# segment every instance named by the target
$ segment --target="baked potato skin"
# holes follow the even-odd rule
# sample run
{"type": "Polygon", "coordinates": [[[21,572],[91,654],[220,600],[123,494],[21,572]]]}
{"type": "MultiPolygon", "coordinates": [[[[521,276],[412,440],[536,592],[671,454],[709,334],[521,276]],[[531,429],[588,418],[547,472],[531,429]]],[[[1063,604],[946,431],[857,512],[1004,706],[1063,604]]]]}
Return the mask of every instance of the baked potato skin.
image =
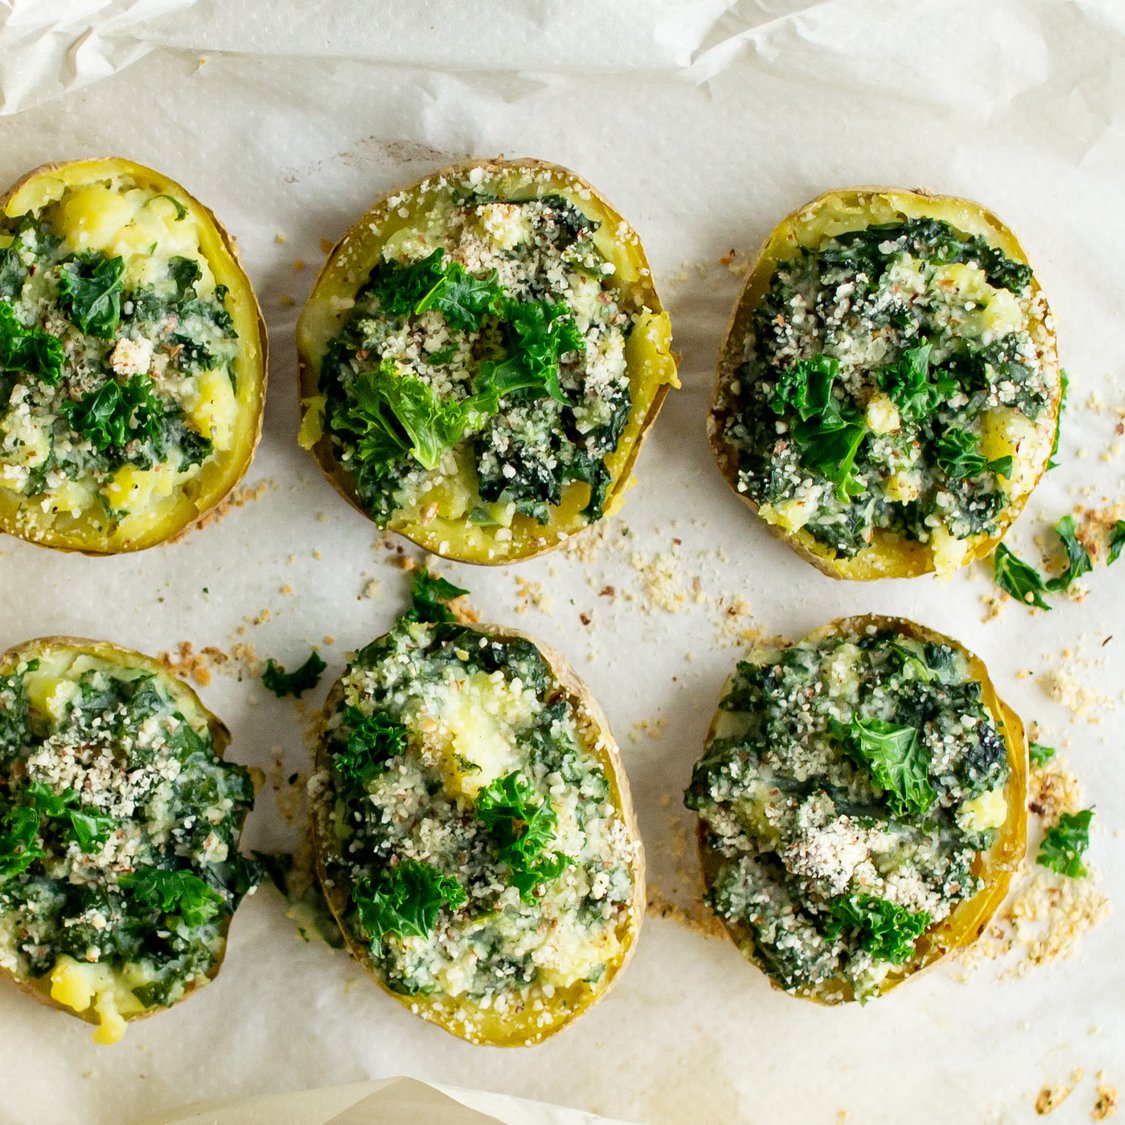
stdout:
{"type": "MultiPolygon", "coordinates": [[[[1005,743],[1010,774],[1004,788],[1008,814],[991,848],[976,860],[972,872],[985,883],[976,895],[959,904],[944,921],[930,927],[918,941],[915,955],[900,968],[890,970],[877,992],[883,996],[906,980],[932,968],[948,956],[968,947],[979,938],[1007,895],[1012,879],[1022,866],[1027,848],[1027,819],[1029,748],[1025,727],[1013,710],[999,698],[982,660],[952,638],[906,619],[879,615],[864,615],[836,620],[810,634],[805,640],[813,644],[830,637],[855,635],[870,626],[878,630],[891,629],[908,638],[924,642],[946,644],[966,657],[973,677],[983,685],[983,701],[1005,743]]],[[[850,983],[839,976],[808,990],[789,993],[827,1006],[855,1001],[850,983]]],[[[719,918],[741,953],[765,974],[773,987],[786,992],[757,957],[753,932],[749,926],[719,918]]],[[[705,885],[710,890],[722,859],[710,846],[707,830],[701,818],[696,834],[705,885]]],[[[717,712],[707,734],[706,745],[713,740],[721,711],[717,712]]]]}
{"type": "MultiPolygon", "coordinates": [[[[563,696],[573,705],[589,750],[593,751],[609,782],[610,798],[634,844],[632,866],[633,884],[624,953],[595,989],[574,986],[567,995],[556,988],[549,1025],[540,1026],[538,1013],[524,1012],[519,1018],[501,1017],[472,1005],[472,1001],[453,1001],[437,996],[407,996],[388,988],[371,956],[369,945],[347,923],[351,887],[337,883],[328,873],[327,858],[334,849],[333,828],[316,801],[312,802],[312,836],[316,870],[323,892],[353,958],[366,970],[383,991],[413,1013],[474,1044],[504,1047],[533,1046],[558,1033],[603,998],[633,955],[646,909],[645,858],[637,819],[619,749],[600,705],[561,654],[519,630],[488,625],[473,625],[478,633],[501,641],[522,640],[534,644],[548,666],[563,696]]],[[[324,723],[340,703],[344,688],[339,680],[330,691],[314,733],[314,768],[317,773],[329,771],[330,759],[325,750],[324,723]]]]}
{"type": "MultiPolygon", "coordinates": [[[[311,405],[319,394],[321,360],[325,346],[343,324],[343,313],[333,301],[350,301],[367,276],[387,240],[424,213],[436,192],[449,182],[465,182],[479,168],[483,177],[475,183],[510,199],[562,195],[613,236],[598,246],[617,267],[616,277],[636,308],[645,308],[651,316],[630,335],[626,348],[633,406],[616,450],[605,459],[613,477],[605,501],[604,519],[617,513],[634,481],[632,473],[644,437],[656,419],[668,390],[679,387],[676,354],[671,351],[671,326],[655,287],[639,236],[605,198],[569,169],[537,159],[497,160],[469,160],[442,168],[419,182],[377,201],[331,250],[298,322],[297,335],[299,399],[303,418],[301,444],[310,449],[322,471],[342,497],[367,518],[371,518],[356,498],[353,475],[335,457],[330,439],[310,417],[311,405]]],[[[432,553],[454,561],[496,566],[546,553],[588,525],[580,514],[589,499],[589,486],[572,483],[544,526],[521,514],[514,517],[511,540],[499,541],[493,531],[459,520],[394,517],[386,526],[432,553]]]]}
{"type": "MultiPolygon", "coordinates": [[[[924,217],[941,219],[967,234],[981,236],[1015,262],[1029,264],[1022,247],[1010,229],[991,211],[968,199],[933,194],[923,189],[910,190],[870,186],[828,191],[790,213],[769,236],[760,251],[733,312],[721,347],[718,374],[706,425],[709,442],[719,469],[729,486],[752,511],[758,513],[758,504],[738,488],[739,453],[724,441],[725,426],[739,404],[731,385],[737,383],[744,341],[754,309],[768,289],[775,267],[825,238],[867,225],[924,217]]],[[[841,558],[805,530],[790,531],[764,520],[771,532],[785,541],[799,555],[829,577],[864,580],[892,577],[916,577],[936,570],[931,547],[876,528],[870,545],[851,558],[841,558]]],[[[1055,326],[1035,274],[1030,283],[1032,300],[1044,313],[1031,319],[1030,330],[1053,382],[1052,399],[1035,427],[1054,435],[1058,427],[1062,392],[1055,326]]],[[[1015,493],[999,518],[997,534],[972,536],[962,566],[989,556],[1022,510],[1050,461],[1050,440],[1046,441],[1031,484],[1015,493]]]]}
{"type": "Polygon", "coordinates": [[[207,466],[187,485],[174,511],[145,533],[101,535],[80,519],[70,519],[71,527],[36,529],[20,525],[20,504],[9,494],[0,495],[0,529],[33,543],[59,550],[95,556],[139,551],[185,534],[215,508],[246,474],[261,436],[267,377],[268,344],[265,321],[250,282],[242,266],[233,237],[211,211],[176,182],[160,172],[118,156],[44,164],[23,175],[0,199],[0,213],[13,217],[41,207],[60,197],[62,192],[100,180],[120,178],[138,186],[176,198],[196,225],[201,247],[217,282],[230,290],[230,312],[242,346],[236,368],[238,380],[239,429],[232,451],[207,466]]]}
{"type": "MultiPolygon", "coordinates": [[[[230,731],[221,720],[206,708],[192,689],[154,658],[109,642],[64,635],[54,635],[32,640],[9,649],[0,656],[0,675],[9,675],[22,663],[40,658],[55,650],[90,655],[123,668],[139,669],[160,677],[170,687],[175,698],[182,700],[206,719],[212,737],[215,757],[222,761],[230,743],[230,731]]],[[[78,1011],[52,998],[50,974],[34,980],[0,966],[0,979],[9,980],[21,991],[47,1006],[97,1026],[100,1020],[92,1005],[84,1011],[78,1011]]],[[[204,979],[189,984],[170,1008],[184,1001],[206,983],[217,976],[225,957],[227,936],[233,913],[220,925],[224,944],[204,979]]],[[[159,1005],[135,1012],[124,1012],[120,1015],[129,1023],[169,1009],[159,1005]]],[[[261,786],[261,771],[252,770],[256,790],[261,786]]],[[[243,812],[238,827],[241,834],[247,813],[243,812]]]]}

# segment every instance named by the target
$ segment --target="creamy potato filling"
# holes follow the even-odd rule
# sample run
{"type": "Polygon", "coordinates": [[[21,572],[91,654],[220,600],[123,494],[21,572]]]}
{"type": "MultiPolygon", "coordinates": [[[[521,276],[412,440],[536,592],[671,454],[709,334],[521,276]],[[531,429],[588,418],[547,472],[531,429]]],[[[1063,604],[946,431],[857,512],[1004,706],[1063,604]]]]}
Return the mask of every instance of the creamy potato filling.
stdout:
{"type": "Polygon", "coordinates": [[[749,323],[724,437],[739,455],[738,488],[755,502],[765,519],[790,531],[804,530],[840,557],[854,557],[880,530],[932,546],[938,570],[956,569],[966,552],[965,539],[998,531],[1000,517],[1013,498],[1029,492],[1048,457],[1054,433],[1048,408],[1057,391],[1058,372],[1042,351],[1045,304],[1032,290],[1030,268],[937,219],[914,219],[837,234],[779,264],[749,323]]]}
{"type": "Polygon", "coordinates": [[[873,995],[888,972],[911,959],[918,937],[981,887],[974,868],[1008,813],[1003,789],[1010,772],[1005,745],[964,655],[950,647],[872,625],[862,632],[757,653],[739,666],[723,699],[714,737],[695,769],[686,802],[701,815],[706,845],[718,859],[708,898],[718,915],[751,930],[757,958],[785,989],[801,991],[838,977],[849,982],[859,998],[873,995]]]}
{"type": "Polygon", "coordinates": [[[326,746],[333,766],[312,783],[323,823],[332,825],[326,869],[331,882],[349,890],[348,927],[369,942],[372,961],[390,988],[403,994],[447,996],[499,1014],[541,1011],[543,1025],[570,989],[593,989],[621,958],[631,919],[636,852],[589,734],[533,644],[524,640],[492,638],[466,626],[399,623],[391,633],[361,652],[343,680],[343,697],[326,724],[326,746]]]}
{"type": "Polygon", "coordinates": [[[246,769],[217,760],[206,716],[162,677],[69,648],[51,648],[0,677],[0,965],[80,1013],[92,1008],[100,1020],[99,1041],[114,1042],[124,1031],[124,1016],[173,1003],[212,972],[223,952],[226,922],[241,898],[256,883],[256,868],[236,851],[241,822],[254,797],[246,769]]]}
{"type": "Polygon", "coordinates": [[[233,445],[237,416],[234,366],[240,343],[228,310],[227,288],[217,284],[201,247],[199,220],[178,199],[115,177],[73,187],[23,213],[0,215],[0,487],[25,498],[20,517],[30,529],[83,521],[111,531],[147,527],[153,515],[174,506],[176,492],[233,445]]]}
{"type": "Polygon", "coordinates": [[[517,513],[546,524],[570,483],[583,482],[591,488],[586,518],[600,519],[611,476],[604,459],[616,449],[631,409],[625,342],[641,313],[626,311],[614,282],[615,267],[598,248],[598,226],[560,195],[524,200],[498,199],[482,192],[437,201],[417,222],[391,236],[322,361],[315,425],[329,434],[337,461],[354,475],[359,503],[381,526],[398,517],[467,519],[480,525],[508,528],[517,513]]]}

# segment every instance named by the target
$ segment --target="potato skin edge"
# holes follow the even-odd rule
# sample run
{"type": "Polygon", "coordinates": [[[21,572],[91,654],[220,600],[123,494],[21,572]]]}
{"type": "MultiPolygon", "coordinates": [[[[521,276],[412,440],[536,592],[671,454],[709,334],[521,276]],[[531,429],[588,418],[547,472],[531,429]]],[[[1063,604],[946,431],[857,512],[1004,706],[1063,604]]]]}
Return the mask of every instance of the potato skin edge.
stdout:
{"type": "MultiPolygon", "coordinates": [[[[882,615],[861,615],[836,620],[810,633],[803,641],[814,642],[836,636],[853,635],[867,626],[895,630],[913,639],[947,644],[968,659],[971,675],[982,683],[983,700],[1005,742],[1010,773],[1004,792],[1009,811],[992,847],[974,862],[974,872],[985,881],[979,893],[957,905],[946,920],[928,929],[919,940],[914,958],[887,974],[876,995],[880,998],[912,977],[931,970],[949,956],[969,947],[981,934],[1005,898],[1015,874],[1022,868],[1027,846],[1027,814],[1029,762],[1029,745],[1023,722],[998,696],[982,660],[953,638],[907,619],[882,615]]],[[[856,1002],[849,983],[838,977],[806,990],[790,991],[783,988],[757,958],[752,932],[746,924],[718,919],[743,956],[758,968],[776,991],[827,1006],[856,1002]]],[[[710,890],[720,860],[709,846],[702,817],[697,827],[697,844],[706,890],[710,890]]],[[[718,710],[708,730],[705,746],[709,746],[715,735],[718,710]]]]}
{"type": "MultiPolygon", "coordinates": [[[[729,319],[720,350],[720,358],[706,425],[708,440],[720,472],[733,492],[756,515],[759,506],[737,487],[738,453],[723,440],[723,431],[732,411],[727,386],[736,375],[748,319],[777,265],[787,257],[780,250],[790,241],[796,244],[794,232],[808,215],[869,197],[886,199],[893,206],[904,205],[921,214],[924,209],[960,209],[990,233],[989,241],[1021,264],[1030,264],[1014,234],[989,208],[964,198],[934,194],[924,189],[911,190],[881,186],[863,186],[829,190],[792,211],[774,228],[761,247],[729,319]]],[[[829,578],[860,580],[916,577],[935,571],[930,547],[896,536],[876,533],[879,541],[849,558],[839,558],[803,528],[794,533],[762,519],[769,531],[829,578]]],[[[1058,427],[1061,399],[1060,368],[1053,317],[1034,272],[1029,292],[1043,301],[1044,316],[1032,323],[1032,333],[1043,352],[1046,369],[1055,374],[1055,390],[1036,427],[1058,427]]],[[[979,534],[964,541],[970,545],[961,567],[991,554],[1025,506],[1047,467],[1049,454],[1044,457],[1033,483],[1003,510],[996,535],[979,534]]]]}
{"type": "MultiPolygon", "coordinates": [[[[223,760],[231,742],[230,731],[222,721],[202,704],[194,690],[157,660],[142,653],[114,643],[66,635],[51,635],[24,642],[0,653],[0,674],[7,674],[21,662],[34,659],[49,649],[66,649],[93,655],[128,668],[140,668],[169,679],[194,704],[206,719],[212,735],[215,758],[223,760]]],[[[225,920],[220,928],[222,946],[216,959],[203,980],[196,981],[186,987],[184,993],[170,1005],[154,1006],[135,1013],[122,1013],[122,1018],[129,1023],[170,1010],[189,998],[218,975],[225,958],[232,913],[225,920]]],[[[98,1025],[100,1021],[92,1006],[84,1012],[79,1012],[53,999],[47,989],[40,988],[32,981],[10,970],[0,967],[0,979],[11,981],[20,991],[47,1006],[90,1024],[98,1025]]],[[[248,814],[248,809],[240,819],[238,827],[240,837],[248,814]]],[[[40,979],[49,984],[49,976],[40,979]]]]}
{"type": "MultiPolygon", "coordinates": [[[[589,200],[626,232],[619,241],[630,244],[632,256],[644,274],[629,286],[644,296],[644,306],[656,316],[664,313],[639,236],[603,196],[577,174],[562,166],[533,158],[499,159],[464,160],[438,169],[413,184],[395,190],[377,199],[332,248],[314,283],[297,327],[298,396],[302,417],[304,400],[318,395],[318,364],[302,345],[308,310],[317,302],[320,286],[340,272],[340,258],[362,231],[385,220],[390,198],[414,197],[422,186],[438,180],[464,176],[472,169],[485,169],[485,180],[513,173],[544,173],[554,178],[553,188],[577,205],[581,202],[571,197],[578,190],[588,193],[589,200]]],[[[434,554],[452,561],[485,566],[501,566],[546,554],[602,521],[562,526],[553,512],[537,540],[529,540],[524,548],[490,558],[468,544],[460,545],[451,538],[437,542],[425,525],[406,520],[390,520],[384,530],[395,533],[434,554]]],[[[670,350],[663,366],[668,377],[655,388],[653,396],[620,468],[615,471],[607,494],[603,519],[610,519],[632,482],[632,471],[646,436],[655,421],[669,389],[680,386],[677,377],[678,355],[670,350]]],[[[328,435],[324,433],[311,449],[318,466],[341,497],[367,520],[372,519],[356,498],[352,474],[336,461],[328,435]]],[[[490,537],[485,545],[498,542],[490,537]]]]}
{"type": "Polygon", "coordinates": [[[121,546],[110,547],[92,543],[79,543],[49,534],[30,538],[0,517],[0,530],[34,545],[58,551],[94,557],[131,553],[177,540],[199,526],[230,494],[247,473],[261,438],[268,378],[268,341],[266,325],[260,306],[237,249],[236,240],[210,209],[173,179],[161,172],[123,157],[108,156],[45,163],[24,174],[0,196],[0,211],[4,210],[12,197],[32,180],[87,165],[92,169],[101,165],[103,175],[123,174],[134,175],[182,198],[189,210],[201,216],[213,227],[224,249],[230,256],[239,288],[230,292],[235,301],[248,309],[256,325],[258,357],[247,361],[240,374],[254,376],[258,386],[258,404],[251,439],[237,458],[232,458],[232,468],[226,475],[226,487],[209,489],[196,506],[196,514],[187,520],[172,524],[159,535],[149,534],[135,541],[126,540],[121,546]]]}
{"type": "MultiPolygon", "coordinates": [[[[587,996],[575,1007],[566,1010],[544,1028],[536,1028],[533,1033],[505,1035],[502,1029],[470,1038],[457,1024],[463,1011],[476,1020],[481,1010],[470,1002],[446,1004],[439,998],[403,995],[388,988],[374,963],[367,944],[345,923],[350,891],[328,876],[324,840],[331,840],[331,827],[322,820],[320,801],[312,801],[310,826],[317,877],[325,898],[345,940],[348,951],[385,994],[410,1011],[460,1039],[481,1046],[522,1047],[538,1045],[574,1022],[609,993],[634,953],[646,911],[645,854],[627,775],[604,713],[586,685],[560,653],[518,629],[476,623],[471,627],[484,635],[501,640],[523,640],[534,644],[557,682],[575,708],[581,728],[603,739],[601,748],[583,743],[602,765],[611,789],[611,798],[634,845],[633,860],[634,888],[624,952],[597,991],[587,996]]],[[[333,684],[312,734],[315,740],[311,748],[316,773],[327,773],[330,767],[324,748],[324,724],[342,697],[342,679],[333,684]]]]}

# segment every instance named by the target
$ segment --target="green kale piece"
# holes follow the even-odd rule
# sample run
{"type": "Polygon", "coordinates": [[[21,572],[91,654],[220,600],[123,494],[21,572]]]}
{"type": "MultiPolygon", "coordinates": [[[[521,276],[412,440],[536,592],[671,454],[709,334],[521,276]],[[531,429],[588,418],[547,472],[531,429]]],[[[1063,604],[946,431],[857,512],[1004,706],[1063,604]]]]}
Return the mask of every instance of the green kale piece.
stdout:
{"type": "Polygon", "coordinates": [[[913,955],[917,940],[925,931],[931,920],[926,911],[913,912],[882,898],[869,895],[838,896],[829,902],[830,919],[824,927],[824,935],[832,941],[845,934],[876,960],[902,965],[913,955]]]}
{"type": "Polygon", "coordinates": [[[105,843],[117,825],[112,817],[79,803],[79,795],[69,788],[60,795],[43,783],[30,783],[24,792],[30,798],[31,806],[40,814],[50,819],[67,821],[70,834],[84,853],[91,853],[105,843]]]}
{"type": "Polygon", "coordinates": [[[300,667],[291,673],[286,673],[285,669],[272,658],[268,659],[266,668],[261,677],[264,686],[279,698],[290,696],[300,697],[307,691],[316,687],[327,664],[314,649],[300,667]]]}
{"type": "Polygon", "coordinates": [[[1081,859],[1089,845],[1089,831],[1094,809],[1087,809],[1074,814],[1063,813],[1060,817],[1058,824],[1048,830],[1040,846],[1036,860],[1038,864],[1068,877],[1077,878],[1085,876],[1088,872],[1081,859]]]}
{"type": "Polygon", "coordinates": [[[70,320],[84,333],[103,338],[110,338],[120,321],[123,263],[122,257],[108,258],[96,255],[77,257],[59,267],[60,303],[70,320]]]}
{"type": "Polygon", "coordinates": [[[413,311],[417,316],[432,307],[439,310],[450,327],[463,331],[478,331],[485,315],[499,313],[504,297],[504,292],[498,281],[498,274],[495,269],[485,279],[479,279],[468,273],[460,263],[450,262],[444,266],[443,273],[430,290],[414,307],[413,311]]]}
{"type": "Polygon", "coordinates": [[[498,858],[510,867],[511,882],[518,890],[524,902],[534,902],[534,890],[538,885],[557,878],[573,861],[563,853],[544,854],[553,838],[558,819],[548,799],[539,799],[534,787],[516,771],[493,782],[478,793],[475,815],[489,831],[496,846],[498,858]]]}
{"type": "Polygon", "coordinates": [[[1107,565],[1115,563],[1125,548],[1125,520],[1118,519],[1115,523],[1109,538],[1109,549],[1107,565]]]}
{"type": "Polygon", "coordinates": [[[336,752],[332,760],[333,766],[346,781],[362,786],[373,776],[384,768],[388,760],[403,753],[407,743],[407,728],[382,710],[366,715],[356,707],[347,706],[343,716],[344,723],[351,728],[344,746],[336,752]]]}
{"type": "Polygon", "coordinates": [[[1047,589],[1043,579],[1034,568],[1019,558],[1001,543],[996,549],[994,556],[994,582],[1004,591],[1021,602],[1046,610],[1052,609],[1042,596],[1047,589]]]}
{"type": "Polygon", "coordinates": [[[36,327],[26,328],[17,318],[10,305],[0,300],[0,371],[11,372],[23,371],[36,376],[49,385],[57,385],[61,377],[64,355],[62,341],[49,333],[36,327]]]}
{"type": "Polygon", "coordinates": [[[1067,567],[1062,573],[1048,580],[1045,585],[1048,591],[1057,592],[1067,590],[1076,579],[1092,570],[1092,560],[1086,549],[1077,537],[1074,516],[1068,515],[1058,521],[1053,530],[1060,539],[1067,555],[1067,567]]]}
{"type": "Polygon", "coordinates": [[[442,577],[433,575],[423,566],[413,570],[410,608],[399,617],[401,621],[435,624],[452,622],[457,619],[446,603],[468,594],[467,590],[458,587],[442,577]]]}
{"type": "Polygon", "coordinates": [[[1039,768],[1055,757],[1056,749],[1037,742],[1031,742],[1029,749],[1031,766],[1039,768]]]}
{"type": "Polygon", "coordinates": [[[34,861],[45,857],[45,851],[36,843],[40,825],[40,814],[26,805],[9,809],[0,822],[0,880],[22,874],[34,861]]]}
{"type": "Polygon", "coordinates": [[[822,354],[808,360],[801,360],[781,372],[770,405],[775,413],[782,415],[792,411],[798,416],[789,429],[800,451],[803,464],[835,484],[840,499],[859,494],[863,489],[853,477],[855,460],[867,430],[857,407],[851,402],[839,399],[833,393],[834,382],[839,373],[839,363],[835,358],[822,354]]]}
{"type": "Polygon", "coordinates": [[[1046,472],[1057,467],[1057,463],[1054,459],[1057,454],[1061,436],[1061,428],[1063,413],[1067,403],[1069,379],[1064,369],[1060,369],[1060,380],[1061,388],[1058,412],[1056,420],[1056,427],[1046,472]]]}
{"type": "Polygon", "coordinates": [[[100,453],[110,449],[122,450],[131,440],[140,440],[160,447],[165,430],[163,405],[155,395],[152,380],[146,375],[135,375],[122,384],[112,380],[76,401],[63,402],[61,409],[73,430],[87,438],[100,453]]]}
{"type": "Polygon", "coordinates": [[[847,725],[830,719],[830,730],[842,743],[850,757],[869,772],[875,784],[885,792],[887,801],[895,815],[915,814],[924,816],[934,804],[937,795],[929,781],[929,765],[916,728],[896,724],[877,719],[859,719],[854,717],[847,725]]]}
{"type": "Polygon", "coordinates": [[[360,923],[371,945],[376,947],[386,935],[429,937],[433,930],[439,911],[444,905],[455,911],[468,900],[465,890],[456,878],[444,875],[430,863],[406,858],[391,868],[383,868],[375,879],[365,879],[358,882],[351,892],[351,898],[358,914],[360,923]]]}
{"type": "Polygon", "coordinates": [[[896,406],[903,418],[917,422],[929,416],[939,404],[949,399],[958,389],[959,383],[940,368],[930,369],[931,343],[925,342],[915,347],[904,350],[897,360],[875,371],[877,382],[896,406]]]}
{"type": "Polygon", "coordinates": [[[187,925],[194,927],[205,925],[227,906],[226,897],[194,873],[183,869],[171,870],[140,864],[133,871],[121,876],[117,883],[150,909],[168,915],[180,915],[187,925]]]}
{"type": "Polygon", "coordinates": [[[938,463],[951,479],[959,480],[975,478],[986,472],[1007,476],[1011,473],[1013,459],[1010,455],[988,461],[979,451],[979,438],[963,429],[950,427],[935,442],[935,450],[938,463]]]}

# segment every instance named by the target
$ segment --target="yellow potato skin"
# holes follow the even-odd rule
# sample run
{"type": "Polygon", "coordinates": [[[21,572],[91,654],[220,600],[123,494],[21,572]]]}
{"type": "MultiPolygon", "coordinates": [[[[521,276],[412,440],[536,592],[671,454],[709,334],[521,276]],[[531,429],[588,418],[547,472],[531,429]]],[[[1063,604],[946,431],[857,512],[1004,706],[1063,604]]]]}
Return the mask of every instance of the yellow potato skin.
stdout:
{"type": "MultiPolygon", "coordinates": [[[[644,436],[655,420],[668,390],[679,386],[676,355],[672,352],[670,324],[654,286],[646,257],[637,234],[600,194],[571,171],[541,160],[470,160],[444,168],[374,204],[331,251],[297,325],[297,342],[302,420],[300,444],[311,451],[336,490],[366,517],[356,498],[352,474],[339,464],[316,416],[320,406],[320,365],[326,344],[340,330],[354,296],[393,235],[414,225],[453,186],[470,184],[469,173],[482,172],[472,185],[506,198],[526,199],[559,194],[600,225],[599,249],[618,268],[613,280],[621,289],[624,306],[643,314],[625,345],[633,409],[615,451],[605,459],[612,474],[604,508],[606,518],[618,511],[633,482],[632,471],[644,436]]],[[[477,489],[475,468],[463,457],[453,486],[440,484],[420,498],[412,511],[398,513],[386,526],[434,554],[461,562],[498,565],[542,554],[589,526],[580,514],[590,498],[589,485],[572,482],[545,525],[518,513],[513,520],[510,539],[497,539],[496,529],[472,524],[463,518],[443,518],[439,511],[457,489],[474,496],[477,489]]]]}
{"type": "MultiPolygon", "coordinates": [[[[194,691],[154,658],[106,641],[59,635],[31,640],[0,654],[0,675],[10,675],[22,664],[60,652],[69,655],[89,655],[124,668],[141,670],[159,677],[170,689],[170,695],[180,703],[185,714],[194,713],[206,719],[212,737],[215,757],[221,760],[230,744],[230,732],[221,720],[205,708],[194,691]]],[[[0,967],[0,978],[11,980],[20,990],[44,1004],[94,1025],[101,1023],[94,1005],[79,1012],[52,996],[52,973],[40,978],[29,978],[0,967]]],[[[169,1009],[162,1005],[120,1013],[126,1022],[142,1019],[169,1009]]],[[[207,980],[213,980],[221,968],[225,953],[225,944],[207,974],[207,980]]],[[[171,1007],[188,998],[206,982],[199,981],[187,986],[183,994],[171,1007]]],[[[224,939],[232,919],[228,916],[223,925],[224,939]]],[[[252,770],[257,788],[261,779],[260,771],[252,770]]]]}
{"type": "MultiPolygon", "coordinates": [[[[808,635],[806,641],[813,644],[830,637],[861,635],[868,625],[878,630],[892,630],[909,639],[947,645],[966,657],[972,676],[981,683],[983,701],[1005,743],[1010,774],[1004,789],[1008,812],[991,848],[975,861],[972,872],[984,881],[981,891],[958,905],[942,923],[932,926],[919,939],[914,957],[902,966],[891,970],[878,988],[881,996],[977,940],[1007,895],[1013,877],[1021,867],[1027,850],[1027,814],[1029,765],[1029,745],[1023,721],[999,697],[980,658],[952,638],[903,618],[878,615],[863,615],[834,621],[808,635]]],[[[811,988],[786,993],[824,1005],[835,1005],[855,1001],[851,986],[844,978],[835,978],[811,988]]],[[[753,934],[749,926],[719,919],[742,954],[764,972],[773,987],[785,992],[756,956],[753,934]]],[[[722,859],[708,847],[702,820],[696,835],[705,885],[710,890],[722,859]]],[[[705,742],[710,746],[721,711],[716,713],[705,742]]]]}
{"type": "MultiPolygon", "coordinates": [[[[186,210],[216,283],[229,288],[228,306],[241,344],[236,366],[238,412],[229,450],[213,459],[183,485],[176,503],[149,526],[105,528],[86,514],[59,511],[47,527],[28,517],[26,497],[0,488],[0,530],[40,545],[94,556],[138,551],[166,541],[188,530],[223,500],[246,473],[260,437],[263,417],[268,347],[264,320],[250,282],[241,265],[233,239],[212,212],[171,179],[161,173],[119,156],[43,165],[26,174],[0,198],[0,208],[9,218],[40,209],[107,179],[122,188],[138,187],[173,196],[186,210]]],[[[88,221],[87,232],[97,235],[99,216],[80,199],[73,213],[88,221]]],[[[114,219],[114,195],[108,195],[106,222],[114,219]]]]}
{"type": "MultiPolygon", "coordinates": [[[[767,291],[776,266],[796,256],[802,247],[815,247],[831,236],[871,225],[927,216],[945,221],[965,234],[981,236],[1015,262],[1028,264],[1026,255],[1011,230],[992,212],[970,200],[915,190],[874,187],[861,187],[828,191],[792,212],[780,223],[762,247],[732,314],[720,353],[719,369],[707,423],[708,438],[719,469],[731,488],[756,513],[759,505],[737,489],[738,453],[723,440],[726,423],[737,408],[737,395],[731,388],[737,382],[744,341],[754,309],[767,291]]],[[[923,544],[877,528],[870,544],[851,558],[840,558],[803,528],[792,532],[767,521],[767,526],[803,558],[829,577],[864,580],[892,577],[915,577],[938,570],[930,544],[923,544]]],[[[1034,469],[1013,493],[999,520],[995,535],[979,534],[964,541],[966,549],[959,567],[990,555],[1023,508],[1047,466],[1052,440],[1058,428],[1062,389],[1054,321],[1035,275],[1029,283],[1035,309],[1029,328],[1053,387],[1052,398],[1035,425],[1038,436],[1034,469]]]]}
{"type": "MultiPolygon", "coordinates": [[[[566,989],[556,988],[554,996],[548,1001],[550,1021],[545,1027],[539,1023],[541,1013],[533,1011],[502,1017],[476,1006],[470,998],[456,999],[435,995],[406,996],[387,987],[370,954],[368,943],[346,925],[351,888],[329,878],[325,857],[334,851],[333,825],[315,800],[312,804],[312,836],[316,869],[322,890],[353,958],[369,973],[382,990],[414,1014],[473,1044],[504,1047],[534,1046],[557,1033],[587,1011],[606,994],[633,954],[646,910],[645,861],[639,827],[619,749],[611,733],[607,718],[588,688],[560,653],[518,630],[488,625],[473,625],[474,630],[501,640],[523,639],[535,645],[546,662],[562,696],[574,707],[585,747],[596,755],[609,784],[609,799],[619,813],[634,844],[633,891],[625,934],[622,939],[623,953],[595,987],[581,982],[566,989]]],[[[325,751],[325,724],[344,696],[342,680],[333,685],[314,731],[312,749],[316,771],[328,772],[331,760],[325,751]]]]}

